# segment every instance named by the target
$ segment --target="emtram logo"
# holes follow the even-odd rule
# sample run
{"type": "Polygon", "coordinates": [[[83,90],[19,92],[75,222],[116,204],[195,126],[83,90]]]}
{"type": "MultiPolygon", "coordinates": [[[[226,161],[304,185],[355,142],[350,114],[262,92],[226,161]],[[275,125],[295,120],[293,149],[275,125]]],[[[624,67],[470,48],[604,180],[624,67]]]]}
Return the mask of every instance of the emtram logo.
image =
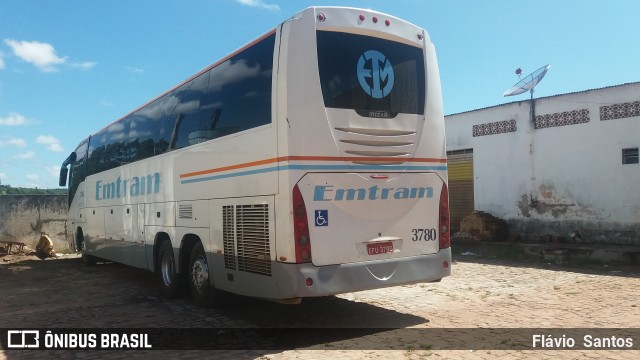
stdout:
{"type": "Polygon", "coordinates": [[[361,55],[358,61],[357,68],[357,74],[359,82],[365,92],[374,98],[380,99],[390,94],[394,84],[394,73],[393,68],[388,58],[383,54],[375,50],[368,50],[361,55]]]}

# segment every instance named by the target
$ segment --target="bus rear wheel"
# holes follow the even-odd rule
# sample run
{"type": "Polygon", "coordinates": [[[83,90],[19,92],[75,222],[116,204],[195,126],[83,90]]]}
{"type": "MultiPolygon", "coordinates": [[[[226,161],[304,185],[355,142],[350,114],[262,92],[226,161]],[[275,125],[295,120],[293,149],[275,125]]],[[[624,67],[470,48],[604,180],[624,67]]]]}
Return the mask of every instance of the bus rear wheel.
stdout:
{"type": "Polygon", "coordinates": [[[217,306],[221,304],[221,295],[219,290],[215,289],[209,277],[209,266],[205,252],[202,243],[198,242],[192,250],[189,263],[189,284],[192,296],[196,304],[200,306],[217,306]]]}
{"type": "Polygon", "coordinates": [[[172,245],[170,241],[163,241],[160,246],[158,253],[157,264],[157,272],[160,284],[161,291],[166,298],[177,298],[180,292],[180,278],[176,269],[176,263],[172,245]]]}

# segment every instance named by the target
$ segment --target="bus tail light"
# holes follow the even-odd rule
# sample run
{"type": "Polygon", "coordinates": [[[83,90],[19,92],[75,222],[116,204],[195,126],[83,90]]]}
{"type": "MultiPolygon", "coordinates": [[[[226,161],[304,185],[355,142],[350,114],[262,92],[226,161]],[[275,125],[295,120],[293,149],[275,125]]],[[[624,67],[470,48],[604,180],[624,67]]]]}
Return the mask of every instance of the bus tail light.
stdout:
{"type": "Polygon", "coordinates": [[[296,263],[305,263],[311,261],[311,248],[307,213],[305,203],[297,184],[293,190],[293,211],[295,247],[296,263]]]}
{"type": "Polygon", "coordinates": [[[443,184],[440,196],[439,205],[439,248],[442,249],[448,248],[451,246],[450,239],[450,225],[449,206],[449,202],[447,185],[443,184]]]}

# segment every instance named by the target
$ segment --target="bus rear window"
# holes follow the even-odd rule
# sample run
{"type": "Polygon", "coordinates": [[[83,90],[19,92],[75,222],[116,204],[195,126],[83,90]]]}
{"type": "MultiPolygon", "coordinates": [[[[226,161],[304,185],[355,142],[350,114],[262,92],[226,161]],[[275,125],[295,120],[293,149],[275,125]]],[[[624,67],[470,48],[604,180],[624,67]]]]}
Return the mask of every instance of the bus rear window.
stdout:
{"type": "Polygon", "coordinates": [[[424,61],[422,48],[380,38],[332,31],[317,31],[318,62],[321,85],[325,106],[329,108],[352,109],[362,116],[375,117],[394,117],[399,113],[424,115],[425,88],[424,61]]]}

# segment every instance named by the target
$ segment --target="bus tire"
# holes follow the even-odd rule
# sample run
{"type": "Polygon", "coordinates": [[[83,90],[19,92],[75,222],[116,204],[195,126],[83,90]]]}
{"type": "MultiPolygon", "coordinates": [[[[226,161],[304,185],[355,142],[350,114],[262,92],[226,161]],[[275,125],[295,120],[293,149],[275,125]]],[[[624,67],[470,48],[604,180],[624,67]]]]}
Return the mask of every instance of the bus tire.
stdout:
{"type": "Polygon", "coordinates": [[[191,293],[195,303],[199,306],[217,306],[221,305],[221,292],[215,288],[210,280],[209,271],[209,266],[202,242],[198,242],[193,248],[190,256],[189,265],[189,285],[191,293]]]}
{"type": "Polygon", "coordinates": [[[173,249],[170,241],[166,240],[161,242],[159,247],[157,259],[157,273],[159,280],[161,293],[166,297],[171,299],[179,297],[180,291],[180,277],[178,273],[173,249]]]}
{"type": "Polygon", "coordinates": [[[81,264],[85,266],[93,266],[97,263],[97,258],[93,256],[86,253],[86,247],[82,230],[79,230],[77,236],[77,241],[78,247],[81,253],[81,264]]]}
{"type": "Polygon", "coordinates": [[[85,266],[92,266],[96,265],[97,261],[97,260],[94,256],[90,255],[89,255],[83,250],[82,249],[81,258],[81,264],[85,266]]]}

